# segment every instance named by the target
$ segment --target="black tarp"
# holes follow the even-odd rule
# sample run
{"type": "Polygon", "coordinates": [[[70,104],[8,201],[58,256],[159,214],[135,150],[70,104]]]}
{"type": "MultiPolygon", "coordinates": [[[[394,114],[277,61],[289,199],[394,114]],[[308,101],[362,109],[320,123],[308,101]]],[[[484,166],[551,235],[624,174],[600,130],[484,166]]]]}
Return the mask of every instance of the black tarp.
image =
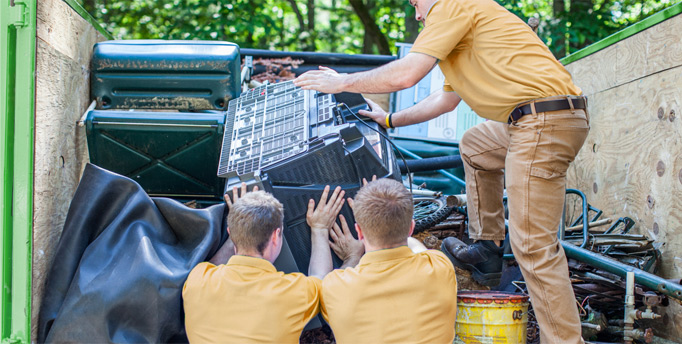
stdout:
{"type": "Polygon", "coordinates": [[[38,342],[136,343],[143,342],[186,342],[181,292],[186,276],[195,265],[210,258],[226,239],[223,203],[206,209],[191,209],[171,199],[148,197],[141,187],[132,180],[88,164],[71,203],[64,227],[48,277],[39,316],[38,342]]]}

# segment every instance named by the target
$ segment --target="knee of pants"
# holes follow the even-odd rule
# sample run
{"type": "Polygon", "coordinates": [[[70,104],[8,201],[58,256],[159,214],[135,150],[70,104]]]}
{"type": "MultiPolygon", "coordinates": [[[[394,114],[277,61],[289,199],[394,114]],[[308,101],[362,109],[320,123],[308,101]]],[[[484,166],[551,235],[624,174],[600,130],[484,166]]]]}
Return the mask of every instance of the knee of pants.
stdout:
{"type": "Polygon", "coordinates": [[[533,240],[537,238],[530,237],[510,232],[510,242],[515,258],[520,262],[531,260],[535,261],[542,260],[552,260],[558,257],[560,258],[560,244],[557,238],[546,238],[546,240],[533,240]]]}
{"type": "Polygon", "coordinates": [[[462,158],[464,160],[468,163],[470,163],[470,156],[472,152],[471,149],[475,135],[472,132],[472,130],[466,130],[463,135],[460,141],[459,146],[459,151],[462,158]]]}

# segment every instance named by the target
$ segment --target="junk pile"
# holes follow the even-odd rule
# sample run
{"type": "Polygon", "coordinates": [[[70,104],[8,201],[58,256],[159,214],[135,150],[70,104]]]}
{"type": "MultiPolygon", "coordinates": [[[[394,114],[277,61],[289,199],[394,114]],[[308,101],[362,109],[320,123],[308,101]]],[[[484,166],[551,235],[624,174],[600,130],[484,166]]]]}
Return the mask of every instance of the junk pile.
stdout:
{"type": "Polygon", "coordinates": [[[582,211],[580,216],[567,228],[560,233],[563,247],[569,260],[569,269],[574,290],[583,322],[583,337],[587,340],[593,340],[601,342],[639,343],[674,343],[655,335],[652,320],[661,318],[663,314],[661,307],[668,306],[671,298],[678,303],[682,298],[682,287],[678,281],[669,281],[655,275],[660,261],[660,244],[643,235],[629,233],[635,225],[635,221],[627,217],[620,218],[611,224],[611,219],[601,219],[602,211],[588,204],[584,194],[578,190],[569,189],[566,193],[579,196],[582,202],[582,211]],[[608,224],[611,225],[604,230],[598,230],[608,224]]]}
{"type": "MultiPolygon", "coordinates": [[[[682,286],[679,281],[670,281],[655,275],[660,262],[661,254],[659,250],[661,245],[644,235],[631,233],[636,224],[632,218],[624,217],[614,220],[602,217],[603,211],[587,203],[585,195],[579,190],[567,189],[567,201],[576,196],[580,204],[577,218],[560,229],[561,244],[567,255],[571,279],[582,321],[584,340],[595,343],[676,343],[657,336],[655,330],[655,319],[661,319],[665,311],[661,308],[668,306],[670,302],[682,302],[682,286]]],[[[442,239],[451,235],[467,242],[465,205],[460,202],[443,221],[415,235],[430,248],[438,248],[442,239]]],[[[491,290],[512,291],[528,295],[525,284],[512,255],[507,253],[503,274],[513,278],[502,278],[502,283],[491,290]]],[[[528,316],[527,343],[539,343],[539,328],[532,312],[532,299],[528,316]]],[[[465,283],[466,287],[460,285],[460,289],[483,289],[475,283],[465,283]]]]}

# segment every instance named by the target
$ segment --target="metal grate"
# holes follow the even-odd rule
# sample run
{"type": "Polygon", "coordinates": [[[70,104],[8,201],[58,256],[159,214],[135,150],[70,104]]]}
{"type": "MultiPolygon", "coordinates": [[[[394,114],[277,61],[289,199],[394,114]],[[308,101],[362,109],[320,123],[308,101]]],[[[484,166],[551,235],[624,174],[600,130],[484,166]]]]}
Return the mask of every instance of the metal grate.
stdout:
{"type": "Polygon", "coordinates": [[[231,101],[228,110],[228,121],[223,141],[223,145],[218,172],[218,176],[225,176],[231,172],[241,175],[258,170],[263,167],[305,151],[307,147],[309,122],[308,114],[309,110],[309,99],[314,96],[314,92],[303,90],[294,86],[292,81],[253,88],[239,98],[231,101]]]}

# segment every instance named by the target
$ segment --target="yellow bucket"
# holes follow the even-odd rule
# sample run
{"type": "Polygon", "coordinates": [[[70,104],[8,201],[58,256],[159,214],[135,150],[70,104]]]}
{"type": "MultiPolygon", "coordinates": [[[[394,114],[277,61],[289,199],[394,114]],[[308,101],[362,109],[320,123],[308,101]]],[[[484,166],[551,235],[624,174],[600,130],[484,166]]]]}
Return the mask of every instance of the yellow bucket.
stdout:
{"type": "Polygon", "coordinates": [[[458,302],[458,310],[456,320],[456,336],[455,343],[478,344],[526,344],[527,324],[528,296],[512,293],[492,291],[459,291],[457,296],[458,302]]]}

